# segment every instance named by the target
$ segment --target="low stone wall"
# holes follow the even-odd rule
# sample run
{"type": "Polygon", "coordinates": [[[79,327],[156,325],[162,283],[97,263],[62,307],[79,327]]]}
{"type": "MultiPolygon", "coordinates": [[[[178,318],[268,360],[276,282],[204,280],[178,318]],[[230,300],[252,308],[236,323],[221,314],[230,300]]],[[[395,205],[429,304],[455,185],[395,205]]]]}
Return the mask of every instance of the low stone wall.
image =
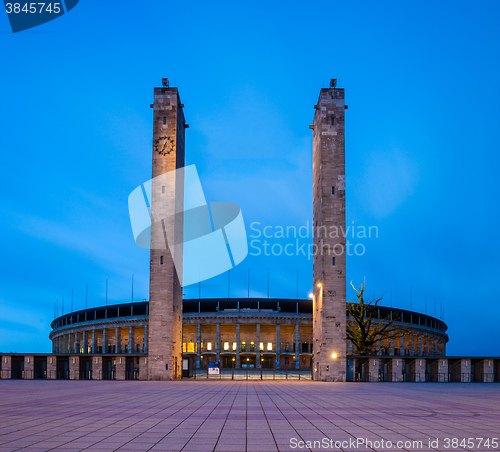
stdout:
{"type": "MultiPolygon", "coordinates": [[[[347,381],[384,382],[417,382],[492,383],[500,381],[500,357],[477,357],[379,356],[365,356],[347,355],[347,381]]],[[[62,379],[77,380],[81,379],[104,380],[148,380],[148,355],[137,355],[47,354],[1,354],[0,359],[0,379],[62,379]]]]}
{"type": "Polygon", "coordinates": [[[382,382],[429,382],[444,383],[448,382],[469,383],[492,383],[500,381],[500,358],[468,357],[402,356],[398,357],[386,356],[363,356],[347,355],[347,381],[382,382]]]}

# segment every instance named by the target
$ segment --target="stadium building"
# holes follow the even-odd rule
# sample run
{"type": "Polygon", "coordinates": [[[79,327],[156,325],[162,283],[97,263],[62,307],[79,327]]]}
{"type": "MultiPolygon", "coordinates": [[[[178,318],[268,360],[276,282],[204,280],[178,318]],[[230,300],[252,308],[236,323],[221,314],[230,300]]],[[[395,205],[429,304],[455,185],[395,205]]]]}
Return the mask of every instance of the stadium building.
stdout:
{"type": "MultiPolygon", "coordinates": [[[[314,357],[312,317],[312,300],[282,299],[226,298],[188,299],[183,301],[182,371],[185,378],[206,373],[210,363],[220,363],[220,368],[233,369],[273,369],[279,371],[302,371],[303,376],[311,373],[314,357]]],[[[83,377],[89,378],[95,373],[103,378],[116,378],[116,358],[122,358],[129,378],[146,378],[148,344],[149,302],[138,302],[87,309],[66,314],[55,319],[51,325],[52,353],[59,355],[79,355],[83,377]],[[91,359],[95,356],[101,357],[98,361],[91,359]]],[[[377,358],[382,355],[388,363],[394,356],[431,358],[445,355],[447,339],[445,322],[430,316],[395,308],[377,307],[374,315],[375,323],[391,318],[398,333],[395,338],[386,340],[379,344],[377,358]]],[[[348,348],[351,356],[354,352],[352,346],[348,348]]]]}

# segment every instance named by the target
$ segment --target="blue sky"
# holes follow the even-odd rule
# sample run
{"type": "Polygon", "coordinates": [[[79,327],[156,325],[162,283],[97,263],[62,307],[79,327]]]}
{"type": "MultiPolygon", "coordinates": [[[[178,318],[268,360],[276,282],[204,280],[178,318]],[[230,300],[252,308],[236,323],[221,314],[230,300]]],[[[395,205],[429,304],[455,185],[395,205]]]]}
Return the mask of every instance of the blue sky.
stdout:
{"type": "MultiPolygon", "coordinates": [[[[66,16],[25,32],[11,34],[6,14],[0,14],[0,39],[2,43],[0,165],[1,244],[0,277],[0,349],[5,352],[50,351],[49,333],[56,300],[69,311],[73,289],[75,310],[85,306],[85,284],[89,287],[88,306],[104,305],[106,278],[109,282],[109,304],[131,300],[131,277],[135,279],[134,300],[148,298],[148,252],[134,245],[127,209],[127,194],[150,177],[153,90],[165,76],[179,89],[187,120],[187,163],[196,164],[208,200],[234,202],[241,207],[249,235],[251,222],[274,226],[305,225],[312,218],[312,134],[309,128],[320,89],[335,77],[346,91],[346,142],[347,224],[378,226],[378,238],[356,240],[367,248],[363,256],[348,257],[348,279],[358,285],[366,278],[367,291],[389,305],[392,280],[392,304],[409,310],[412,287],[414,311],[426,312],[439,315],[443,305],[450,336],[448,354],[500,355],[498,335],[499,214],[496,200],[500,192],[498,127],[500,111],[498,2],[263,2],[123,1],[119,3],[83,0],[66,16]]],[[[276,297],[295,297],[297,268],[299,272],[299,295],[306,298],[312,283],[312,261],[302,256],[250,256],[231,273],[231,296],[246,296],[248,267],[251,274],[251,295],[267,295],[267,271],[271,274],[270,295],[276,297]]],[[[202,283],[201,296],[227,296],[227,274],[202,283]]],[[[198,296],[198,286],[185,288],[186,296],[198,296]]]]}

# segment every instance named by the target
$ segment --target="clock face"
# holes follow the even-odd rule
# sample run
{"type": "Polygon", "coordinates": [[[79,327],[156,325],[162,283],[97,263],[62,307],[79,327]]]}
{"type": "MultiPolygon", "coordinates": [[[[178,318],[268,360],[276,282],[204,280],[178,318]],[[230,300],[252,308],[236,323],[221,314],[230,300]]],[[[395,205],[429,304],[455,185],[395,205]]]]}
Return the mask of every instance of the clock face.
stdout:
{"type": "Polygon", "coordinates": [[[154,140],[154,150],[159,154],[164,156],[169,154],[174,151],[175,151],[175,148],[174,139],[168,136],[163,136],[154,140]]]}

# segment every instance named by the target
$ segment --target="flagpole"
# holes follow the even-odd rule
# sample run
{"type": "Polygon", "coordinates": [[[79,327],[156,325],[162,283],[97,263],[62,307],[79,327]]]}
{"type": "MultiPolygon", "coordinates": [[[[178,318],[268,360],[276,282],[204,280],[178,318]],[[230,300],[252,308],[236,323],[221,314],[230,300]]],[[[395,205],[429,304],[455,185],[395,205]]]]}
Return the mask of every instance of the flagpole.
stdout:
{"type": "Polygon", "coordinates": [[[270,297],[270,269],[268,266],[268,291],[267,289],[268,295],[267,293],[269,299],[270,297]]]}
{"type": "Polygon", "coordinates": [[[296,292],[297,297],[296,295],[297,300],[299,297],[299,271],[297,267],[297,269],[296,288],[297,289],[296,292]]]}

